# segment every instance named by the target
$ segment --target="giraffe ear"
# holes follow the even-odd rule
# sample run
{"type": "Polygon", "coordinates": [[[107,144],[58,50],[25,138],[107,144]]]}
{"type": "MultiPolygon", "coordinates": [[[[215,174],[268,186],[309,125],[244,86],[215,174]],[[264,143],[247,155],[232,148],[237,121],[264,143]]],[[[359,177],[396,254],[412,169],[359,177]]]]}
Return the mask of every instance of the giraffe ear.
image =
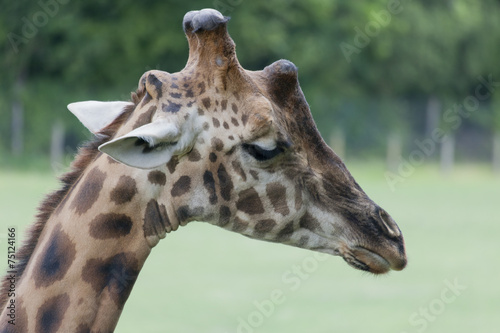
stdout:
{"type": "Polygon", "coordinates": [[[161,118],[142,126],[124,135],[99,146],[100,151],[107,154],[114,159],[124,164],[134,167],[144,169],[151,169],[165,164],[169,162],[173,156],[183,154],[192,148],[198,131],[194,129],[190,121],[186,121],[180,128],[176,123],[163,118],[161,118]]]}
{"type": "Polygon", "coordinates": [[[133,106],[134,104],[130,102],[114,101],[109,102],[91,101],[81,101],[83,102],[70,103],[67,107],[80,121],[83,125],[93,133],[96,134],[101,130],[111,123],[121,114],[122,114],[127,106],[133,106]]]}

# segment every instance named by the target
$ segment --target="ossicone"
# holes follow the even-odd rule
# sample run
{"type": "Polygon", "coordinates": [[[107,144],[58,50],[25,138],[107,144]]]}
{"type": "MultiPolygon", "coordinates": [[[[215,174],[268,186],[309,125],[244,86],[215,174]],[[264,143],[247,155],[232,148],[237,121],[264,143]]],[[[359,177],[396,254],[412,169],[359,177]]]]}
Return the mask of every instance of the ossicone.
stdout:
{"type": "Polygon", "coordinates": [[[284,102],[289,95],[295,92],[298,86],[298,69],[292,62],[287,60],[281,59],[266,67],[263,72],[267,79],[269,90],[274,96],[276,100],[284,102]]]}

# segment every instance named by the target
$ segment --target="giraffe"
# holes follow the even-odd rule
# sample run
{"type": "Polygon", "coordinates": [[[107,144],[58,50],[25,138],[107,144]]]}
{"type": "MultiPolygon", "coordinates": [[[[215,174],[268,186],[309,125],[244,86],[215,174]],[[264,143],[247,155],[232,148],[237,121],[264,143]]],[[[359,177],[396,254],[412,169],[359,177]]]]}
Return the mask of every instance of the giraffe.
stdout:
{"type": "Polygon", "coordinates": [[[45,199],[27,240],[18,254],[15,297],[7,298],[8,281],[4,282],[0,302],[2,309],[1,332],[112,332],[139,273],[152,249],[167,234],[193,221],[205,222],[253,238],[341,256],[351,267],[377,274],[404,269],[407,261],[402,233],[390,215],[372,201],[355,181],[340,158],[325,144],[315,125],[299,84],[296,65],[286,60],[279,60],[260,71],[244,70],[237,60],[234,43],[227,31],[228,18],[212,8],[189,12],[184,16],[183,27],[189,46],[189,56],[185,69],[173,74],[157,70],[145,72],[129,102],[108,102],[88,101],[69,104],[68,109],[95,135],[95,139],[82,147],[72,164],[72,171],[62,177],[62,188],[45,199]],[[15,326],[9,323],[7,305],[15,302],[15,326]]]}

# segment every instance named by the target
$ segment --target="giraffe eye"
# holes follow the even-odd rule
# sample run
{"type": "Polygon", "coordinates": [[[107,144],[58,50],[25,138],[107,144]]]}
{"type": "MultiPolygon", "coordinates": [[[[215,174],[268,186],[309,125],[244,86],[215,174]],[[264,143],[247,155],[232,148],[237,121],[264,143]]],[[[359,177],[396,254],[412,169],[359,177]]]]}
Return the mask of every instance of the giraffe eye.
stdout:
{"type": "Polygon", "coordinates": [[[265,149],[257,145],[253,144],[243,144],[242,147],[247,153],[253,156],[256,160],[261,161],[266,161],[271,159],[282,153],[284,150],[283,146],[277,145],[275,149],[269,150],[265,149]]]}

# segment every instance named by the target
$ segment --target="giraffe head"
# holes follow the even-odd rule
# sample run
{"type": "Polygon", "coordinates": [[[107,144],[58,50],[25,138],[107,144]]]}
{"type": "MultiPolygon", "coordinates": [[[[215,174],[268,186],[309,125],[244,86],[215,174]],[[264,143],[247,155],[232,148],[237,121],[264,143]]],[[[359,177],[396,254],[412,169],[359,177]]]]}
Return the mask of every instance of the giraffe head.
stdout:
{"type": "Polygon", "coordinates": [[[173,207],[174,216],[168,216],[183,225],[191,221],[204,221],[252,238],[281,243],[341,256],[353,267],[375,273],[404,269],[406,262],[404,242],[399,228],[387,212],[370,200],[353,178],[342,161],[323,141],[313,121],[310,110],[299,85],[296,65],[282,59],[259,71],[247,71],[241,67],[236,57],[235,46],[226,29],[228,19],[215,10],[206,9],[187,13],[182,24],[189,43],[189,59],[184,70],[173,74],[156,70],[146,72],[140,79],[134,102],[83,102],[72,104],[68,107],[92,131],[97,133],[126,109],[134,109],[113,138],[98,148],[113,159],[136,169],[144,169],[165,184],[160,190],[154,185],[150,191],[159,206],[173,207]]]}

